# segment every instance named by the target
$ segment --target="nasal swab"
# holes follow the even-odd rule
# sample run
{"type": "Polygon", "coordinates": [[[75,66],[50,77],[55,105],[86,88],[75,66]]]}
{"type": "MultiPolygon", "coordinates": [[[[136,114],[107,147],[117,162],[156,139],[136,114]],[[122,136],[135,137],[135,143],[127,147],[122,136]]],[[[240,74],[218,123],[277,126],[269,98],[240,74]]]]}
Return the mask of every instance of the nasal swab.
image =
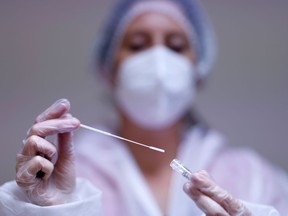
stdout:
{"type": "Polygon", "coordinates": [[[166,151],[163,149],[147,145],[134,141],[118,136],[102,130],[98,129],[82,124],[80,124],[80,127],[99,133],[109,136],[119,139],[130,142],[131,143],[139,145],[143,147],[149,148],[149,149],[164,153],[166,151]]]}

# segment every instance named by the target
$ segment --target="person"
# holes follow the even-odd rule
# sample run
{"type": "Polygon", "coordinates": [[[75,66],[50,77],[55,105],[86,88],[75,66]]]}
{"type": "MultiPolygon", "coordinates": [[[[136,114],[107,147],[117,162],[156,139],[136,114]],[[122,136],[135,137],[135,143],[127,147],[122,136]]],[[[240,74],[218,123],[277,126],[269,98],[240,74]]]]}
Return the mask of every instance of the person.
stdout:
{"type": "Polygon", "coordinates": [[[7,183],[0,188],[0,215],[101,215],[123,215],[127,216],[144,215],[156,216],[161,215],[253,215],[257,216],[272,215],[288,215],[288,181],[285,173],[267,162],[251,149],[233,149],[227,146],[223,137],[199,118],[194,109],[195,96],[205,80],[212,66],[214,55],[213,33],[207,19],[195,0],[123,0],[117,4],[105,29],[97,50],[97,65],[101,74],[109,86],[112,103],[107,103],[114,107],[118,115],[118,121],[113,123],[113,128],[106,124],[97,125],[97,127],[130,139],[164,149],[166,153],[160,153],[98,134],[86,133],[76,142],[80,144],[74,149],[72,142],[72,132],[79,128],[81,122],[69,113],[70,104],[67,99],[60,99],[37,117],[23,142],[23,147],[17,156],[16,181],[7,183]],[[185,179],[170,169],[169,164],[175,157],[181,160],[193,173],[189,181],[185,183],[185,179]],[[55,144],[45,138],[55,134],[59,138],[55,144]]]}

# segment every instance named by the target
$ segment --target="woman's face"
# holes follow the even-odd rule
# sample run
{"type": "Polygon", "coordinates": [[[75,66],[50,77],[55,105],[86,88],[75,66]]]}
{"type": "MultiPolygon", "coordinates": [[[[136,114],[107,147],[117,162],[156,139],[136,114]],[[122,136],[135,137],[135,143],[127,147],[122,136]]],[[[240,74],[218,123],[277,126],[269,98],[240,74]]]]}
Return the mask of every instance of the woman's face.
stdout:
{"type": "Polygon", "coordinates": [[[157,45],[161,45],[165,46],[175,52],[187,57],[189,59],[194,63],[196,62],[195,56],[192,50],[193,50],[187,36],[187,34],[181,25],[176,21],[168,16],[161,13],[153,12],[148,12],[139,16],[132,21],[125,32],[119,48],[116,54],[115,65],[113,69],[114,73],[113,78],[114,83],[115,76],[118,70],[120,64],[128,57],[157,45]]]}

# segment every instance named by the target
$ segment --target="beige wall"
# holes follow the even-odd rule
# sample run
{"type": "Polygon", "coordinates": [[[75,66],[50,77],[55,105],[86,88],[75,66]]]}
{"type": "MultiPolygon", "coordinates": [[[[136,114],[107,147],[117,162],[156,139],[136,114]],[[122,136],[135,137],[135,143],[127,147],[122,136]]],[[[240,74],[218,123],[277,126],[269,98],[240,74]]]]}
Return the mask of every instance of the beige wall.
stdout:
{"type": "MultiPolygon", "coordinates": [[[[47,1],[29,0],[22,1],[10,0],[1,0],[0,5],[0,118],[1,127],[0,134],[1,139],[0,146],[0,184],[14,177],[15,157],[27,130],[36,115],[56,99],[66,97],[72,101],[72,113],[87,124],[93,123],[95,103],[95,89],[93,75],[89,73],[89,65],[91,48],[97,35],[98,26],[103,20],[103,16],[112,1],[82,0],[51,0],[47,1]]],[[[198,108],[207,121],[225,135],[231,145],[251,146],[273,163],[288,171],[288,142],[286,137],[288,133],[288,62],[288,1],[274,0],[244,0],[240,1],[218,0],[204,0],[203,3],[206,7],[217,32],[219,45],[219,56],[213,73],[206,88],[198,97],[198,108]]]]}

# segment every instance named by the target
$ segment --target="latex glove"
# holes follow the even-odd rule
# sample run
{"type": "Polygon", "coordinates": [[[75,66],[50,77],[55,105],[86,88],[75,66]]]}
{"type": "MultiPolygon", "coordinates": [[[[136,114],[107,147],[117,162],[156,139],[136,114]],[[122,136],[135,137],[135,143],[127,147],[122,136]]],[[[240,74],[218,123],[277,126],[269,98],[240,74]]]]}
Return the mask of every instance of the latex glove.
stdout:
{"type": "Polygon", "coordinates": [[[75,170],[74,166],[75,156],[72,141],[72,136],[71,132],[80,126],[80,122],[69,113],[70,105],[69,101],[65,99],[62,99],[57,101],[51,106],[36,118],[34,124],[27,133],[27,137],[23,142],[23,147],[20,154],[17,155],[16,164],[16,181],[19,186],[25,190],[31,202],[41,206],[65,203],[75,186],[75,170]],[[57,135],[58,143],[55,145],[44,138],[50,135],[57,135]]]}
{"type": "Polygon", "coordinates": [[[193,173],[190,179],[191,181],[186,183],[183,189],[202,211],[208,216],[214,216],[218,215],[225,216],[252,216],[251,212],[238,200],[232,197],[228,192],[221,188],[212,180],[207,172],[203,170],[193,173]]]}

